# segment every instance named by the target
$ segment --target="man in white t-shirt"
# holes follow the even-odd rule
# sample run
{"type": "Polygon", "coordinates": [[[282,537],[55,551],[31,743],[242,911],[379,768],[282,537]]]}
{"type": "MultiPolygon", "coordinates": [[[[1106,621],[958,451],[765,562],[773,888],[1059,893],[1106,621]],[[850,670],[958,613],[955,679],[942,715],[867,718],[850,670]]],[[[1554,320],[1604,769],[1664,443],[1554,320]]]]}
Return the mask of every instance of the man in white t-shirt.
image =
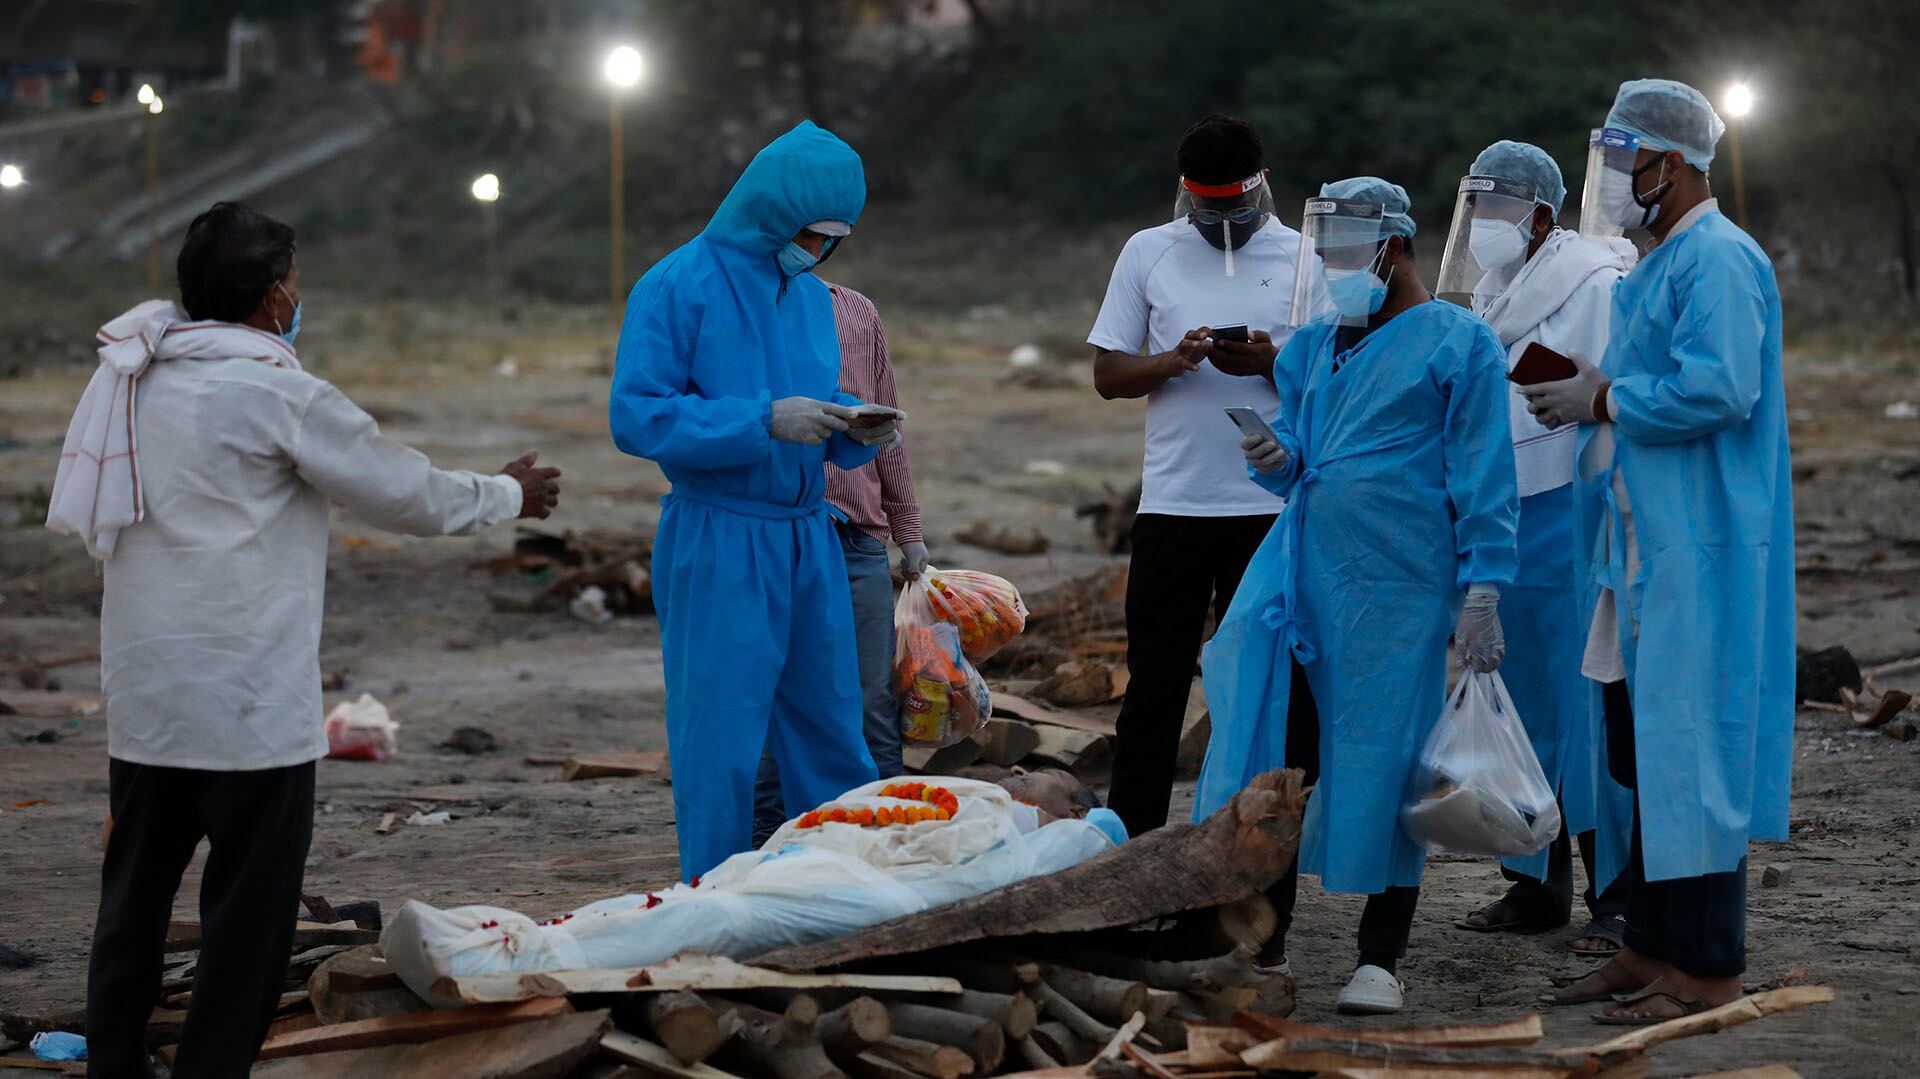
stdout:
{"type": "Polygon", "coordinates": [[[1300,235],[1274,216],[1259,136],[1247,122],[1215,113],[1188,128],[1177,153],[1181,184],[1174,221],[1135,233],[1122,250],[1089,341],[1095,348],[1095,386],[1104,399],[1149,397],[1142,493],[1132,535],[1132,560],[1126,600],[1130,681],[1118,724],[1110,803],[1134,836],[1165,823],[1182,723],[1210,607],[1216,618],[1224,614],[1248,562],[1285,503],[1249,480],[1237,429],[1222,409],[1246,405],[1265,417],[1278,408],[1271,364],[1286,336],[1300,235]]]}

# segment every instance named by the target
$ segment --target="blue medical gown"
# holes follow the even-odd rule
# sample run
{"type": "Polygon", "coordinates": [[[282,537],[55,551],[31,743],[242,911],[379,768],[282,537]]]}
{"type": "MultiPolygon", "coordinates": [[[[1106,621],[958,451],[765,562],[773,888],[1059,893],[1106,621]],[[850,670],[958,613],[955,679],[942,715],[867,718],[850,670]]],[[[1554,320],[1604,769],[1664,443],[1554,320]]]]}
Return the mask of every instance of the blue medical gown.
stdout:
{"type": "MultiPolygon", "coordinates": [[[[1625,535],[1612,508],[1611,467],[1578,479],[1580,535],[1593,538],[1592,586],[1624,589],[1631,617],[1620,619],[1622,653],[1634,709],[1638,793],[1646,876],[1659,881],[1734,870],[1753,839],[1787,839],[1796,662],[1792,495],[1782,363],[1782,310],[1771,262],[1755,242],[1721,213],[1710,212],[1648,254],[1615,289],[1610,343],[1601,367],[1612,380],[1616,466],[1623,471],[1641,559],[1636,578],[1626,582],[1625,535]],[[1615,522],[1609,542],[1597,542],[1608,520],[1615,522]]],[[[1602,815],[1597,876],[1609,882],[1625,863],[1629,833],[1602,815]]],[[[1580,434],[1583,467],[1595,428],[1580,434]]]]}
{"type": "Polygon", "coordinates": [[[1425,852],[1399,828],[1399,810],[1419,752],[1445,701],[1448,643],[1466,586],[1475,583],[1509,584],[1516,576],[1517,491],[1508,422],[1505,350],[1486,323],[1458,306],[1434,300],[1388,320],[1341,357],[1335,355],[1335,325],[1319,322],[1297,332],[1276,358],[1274,377],[1281,404],[1273,426],[1291,460],[1283,470],[1253,479],[1289,501],[1250,565],[1221,625],[1202,655],[1204,679],[1214,726],[1194,808],[1196,821],[1220,808],[1254,776],[1283,764],[1292,658],[1301,660],[1319,709],[1321,773],[1304,824],[1299,865],[1331,891],[1367,893],[1420,883],[1425,852]]]}
{"type": "Polygon", "coordinates": [[[839,353],[829,291],[813,274],[784,278],[775,256],[807,223],[829,219],[856,221],[866,193],[860,159],[844,142],[808,122],[764,147],[748,166],[704,232],[649,269],[630,294],[618,348],[609,412],[613,440],[623,452],[658,462],[670,482],[653,551],[654,597],[661,628],[682,877],[695,877],[751,844],[752,786],[762,747],[770,748],[780,767],[788,810],[794,816],[877,776],[864,740],[852,613],[843,555],[824,502],[825,462],[854,469],[877,453],[841,435],[813,447],[770,438],[771,401],[795,395],[858,404],[838,389],[839,353]]]}

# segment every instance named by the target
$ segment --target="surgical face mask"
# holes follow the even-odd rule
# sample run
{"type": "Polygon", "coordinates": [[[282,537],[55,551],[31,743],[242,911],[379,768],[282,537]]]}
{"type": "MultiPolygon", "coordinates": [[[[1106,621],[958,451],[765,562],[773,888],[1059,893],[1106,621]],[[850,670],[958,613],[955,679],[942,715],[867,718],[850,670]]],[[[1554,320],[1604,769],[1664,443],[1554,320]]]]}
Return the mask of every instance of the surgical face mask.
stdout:
{"type": "Polygon", "coordinates": [[[1660,207],[1659,198],[1672,184],[1665,176],[1665,156],[1656,159],[1660,172],[1655,185],[1644,197],[1637,192],[1639,176],[1655,167],[1655,161],[1624,175],[1617,173],[1611,174],[1622,178],[1610,185],[1606,205],[1612,221],[1625,229],[1646,228],[1658,217],[1660,207]]]}
{"type": "Polygon", "coordinates": [[[1384,245],[1370,267],[1363,269],[1325,269],[1328,297],[1342,316],[1350,317],[1367,317],[1377,313],[1384,303],[1388,288],[1387,281],[1379,277],[1375,271],[1386,253],[1384,245]]]}
{"type": "Polygon", "coordinates": [[[293,299],[281,283],[276,283],[275,287],[280,289],[282,295],[293,303],[293,311],[290,320],[290,324],[282,328],[276,316],[274,321],[280,337],[292,348],[299,334],[301,323],[301,302],[293,299]]]}
{"type": "Polygon", "coordinates": [[[780,271],[787,277],[793,277],[811,270],[819,263],[819,258],[796,242],[790,242],[776,255],[780,271]]]}
{"type": "Polygon", "coordinates": [[[1531,237],[1529,227],[1531,218],[1516,222],[1489,218],[1471,220],[1468,242],[1469,252],[1482,269],[1491,272],[1512,263],[1524,260],[1531,237]]]}

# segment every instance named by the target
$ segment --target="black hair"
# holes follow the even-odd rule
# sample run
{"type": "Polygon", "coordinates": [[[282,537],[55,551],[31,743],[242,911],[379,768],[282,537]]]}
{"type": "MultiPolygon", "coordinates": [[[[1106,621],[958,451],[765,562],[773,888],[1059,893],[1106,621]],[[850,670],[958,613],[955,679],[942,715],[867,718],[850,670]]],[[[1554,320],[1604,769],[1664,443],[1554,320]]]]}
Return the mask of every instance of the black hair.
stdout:
{"type": "Polygon", "coordinates": [[[241,322],[254,314],[269,289],[289,274],[295,251],[295,233],[291,227],[237,202],[219,202],[192,220],[175,266],[182,305],[191,319],[241,322]]]}
{"type": "Polygon", "coordinates": [[[1181,175],[1199,184],[1224,184],[1237,182],[1261,171],[1263,167],[1263,147],[1259,135],[1247,121],[1215,112],[1203,117],[1187,129],[1181,139],[1177,153],[1177,165],[1181,175]]]}

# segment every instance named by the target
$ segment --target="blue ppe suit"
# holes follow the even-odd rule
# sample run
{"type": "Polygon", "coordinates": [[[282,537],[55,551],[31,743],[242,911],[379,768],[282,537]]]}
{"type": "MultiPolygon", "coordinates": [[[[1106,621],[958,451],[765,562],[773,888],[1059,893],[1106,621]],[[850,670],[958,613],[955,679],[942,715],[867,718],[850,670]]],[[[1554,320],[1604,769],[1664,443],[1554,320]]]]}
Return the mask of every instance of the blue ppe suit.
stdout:
{"type": "Polygon", "coordinates": [[[1214,726],[1193,809],[1196,821],[1219,809],[1254,776],[1283,764],[1293,659],[1302,662],[1321,717],[1320,779],[1309,803],[1300,852],[1300,870],[1318,875],[1329,892],[1370,893],[1420,883],[1425,851],[1401,830],[1398,813],[1418,755],[1445,702],[1448,641],[1468,584],[1509,584],[1516,574],[1517,493],[1508,423],[1505,351],[1485,322],[1454,304],[1431,300],[1391,318],[1343,354],[1335,355],[1337,325],[1326,319],[1298,331],[1277,356],[1273,373],[1281,404],[1272,426],[1291,459],[1281,471],[1252,478],[1289,501],[1250,564],[1225,618],[1203,653],[1204,682],[1214,726]]]}
{"type": "Polygon", "coordinates": [[[877,777],[862,735],[862,702],[846,565],[824,499],[826,461],[851,470],[870,461],[878,451],[838,434],[819,446],[776,441],[770,436],[771,402],[793,395],[859,404],[838,389],[840,358],[828,287],[809,272],[785,278],[775,257],[807,224],[822,220],[856,221],[866,197],[861,160],[844,141],[805,121],[755,155],[704,231],[647,271],[630,294],[619,343],[609,409],[611,434],[621,451],[657,462],[670,481],[653,550],[653,588],[661,628],[681,872],[689,880],[750,845],[754,775],[764,746],[777,760],[790,815],[796,815],[877,777]]]}
{"type": "MultiPolygon", "coordinates": [[[[1787,839],[1796,662],[1792,495],[1782,365],[1782,310],[1772,265],[1760,246],[1725,216],[1712,210],[1648,254],[1614,289],[1610,342],[1601,367],[1611,380],[1615,459],[1588,479],[1593,425],[1581,429],[1579,534],[1593,540],[1587,611],[1598,588],[1625,589],[1627,613],[1619,622],[1621,651],[1634,710],[1638,788],[1646,877],[1651,882],[1734,870],[1752,839],[1787,839]],[[1641,559],[1637,576],[1626,581],[1625,534],[1611,488],[1616,466],[1623,474],[1641,559]]],[[[1606,883],[1626,864],[1631,826],[1603,814],[1599,821],[1598,876],[1606,883]]]]}

